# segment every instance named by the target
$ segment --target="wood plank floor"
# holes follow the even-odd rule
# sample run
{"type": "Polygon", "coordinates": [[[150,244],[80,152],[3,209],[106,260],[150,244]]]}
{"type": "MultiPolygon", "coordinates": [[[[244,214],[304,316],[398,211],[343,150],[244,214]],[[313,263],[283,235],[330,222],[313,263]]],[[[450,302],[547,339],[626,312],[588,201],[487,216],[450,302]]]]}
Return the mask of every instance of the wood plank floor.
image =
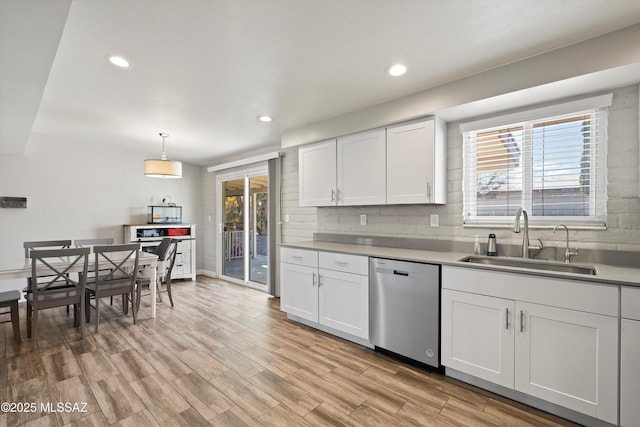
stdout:
{"type": "Polygon", "coordinates": [[[199,276],[197,281],[174,281],[174,309],[166,301],[158,306],[158,317],[151,320],[148,300],[143,302],[138,323],[133,325],[131,317],[122,316],[119,301],[112,306],[104,304],[98,335],[89,327],[84,341],[63,308],[43,311],[38,352],[31,352],[31,340],[26,338],[25,307],[21,306],[22,345],[14,342],[10,324],[0,325],[0,402],[36,403],[34,412],[0,412],[0,426],[105,426],[109,425],[130,426],[304,426],[308,425],[395,426],[570,426],[574,424],[429,371],[418,369],[371,350],[333,337],[287,320],[279,308],[279,301],[251,289],[199,276]],[[79,405],[52,411],[59,402],[79,405]]]}

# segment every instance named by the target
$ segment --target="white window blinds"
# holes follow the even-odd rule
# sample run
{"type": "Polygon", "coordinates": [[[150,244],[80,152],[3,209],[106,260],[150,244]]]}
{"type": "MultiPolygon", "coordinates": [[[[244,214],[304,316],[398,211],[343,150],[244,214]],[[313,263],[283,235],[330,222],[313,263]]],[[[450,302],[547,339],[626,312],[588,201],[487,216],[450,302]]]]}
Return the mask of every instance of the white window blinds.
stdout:
{"type": "MultiPolygon", "coordinates": [[[[510,122],[516,115],[504,116],[504,121],[498,126],[478,128],[483,122],[476,122],[473,131],[468,124],[462,125],[468,129],[463,132],[464,144],[464,176],[463,183],[465,224],[510,224],[519,208],[524,207],[529,213],[530,222],[539,224],[565,222],[577,225],[603,227],[606,219],[606,168],[605,161],[607,108],[600,105],[596,108],[591,108],[543,117],[537,109],[530,115],[536,119],[510,122]]],[[[527,116],[526,112],[517,114],[520,119],[527,116]]],[[[554,106],[551,110],[559,111],[558,106],[554,106]]],[[[490,121],[495,125],[496,117],[490,121]]]]}

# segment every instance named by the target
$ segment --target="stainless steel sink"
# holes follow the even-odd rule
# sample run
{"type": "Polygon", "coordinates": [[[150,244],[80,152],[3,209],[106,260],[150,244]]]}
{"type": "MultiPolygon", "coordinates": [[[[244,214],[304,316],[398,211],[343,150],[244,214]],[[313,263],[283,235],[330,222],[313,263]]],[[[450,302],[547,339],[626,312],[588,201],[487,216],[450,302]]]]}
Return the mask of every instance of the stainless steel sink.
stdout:
{"type": "Polygon", "coordinates": [[[544,270],[567,273],[573,273],[589,275],[596,275],[596,269],[592,266],[570,264],[553,261],[537,260],[517,258],[497,257],[469,256],[459,260],[459,261],[479,264],[519,268],[544,270]]]}

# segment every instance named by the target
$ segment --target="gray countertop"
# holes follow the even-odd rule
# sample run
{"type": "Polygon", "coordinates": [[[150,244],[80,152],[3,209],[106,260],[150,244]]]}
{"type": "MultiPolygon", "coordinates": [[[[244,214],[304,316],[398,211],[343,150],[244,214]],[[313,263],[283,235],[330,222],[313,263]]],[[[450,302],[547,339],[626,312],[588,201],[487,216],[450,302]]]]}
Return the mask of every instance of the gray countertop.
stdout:
{"type": "MultiPolygon", "coordinates": [[[[306,241],[294,243],[282,243],[280,247],[285,247],[343,253],[427,263],[510,272],[576,280],[617,285],[640,286],[640,268],[621,267],[602,264],[588,264],[595,267],[597,275],[590,275],[511,267],[490,265],[472,264],[459,260],[472,254],[464,252],[448,252],[398,248],[378,246],[338,243],[319,241],[306,241]]],[[[583,265],[578,262],[574,265],[583,265]]]]}

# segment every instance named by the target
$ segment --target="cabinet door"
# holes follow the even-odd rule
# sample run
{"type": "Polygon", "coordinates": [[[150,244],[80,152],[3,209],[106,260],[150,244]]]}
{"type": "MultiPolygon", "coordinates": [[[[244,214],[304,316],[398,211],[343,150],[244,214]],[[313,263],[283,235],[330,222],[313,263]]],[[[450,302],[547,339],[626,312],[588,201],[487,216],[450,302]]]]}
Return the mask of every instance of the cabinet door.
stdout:
{"type": "Polygon", "coordinates": [[[336,204],[336,140],[332,139],[327,141],[300,148],[298,153],[299,157],[299,206],[327,206],[336,204]]]}
{"type": "Polygon", "coordinates": [[[525,393],[617,425],[618,375],[618,318],[535,304],[516,302],[516,314],[518,329],[516,336],[516,356],[515,389],[525,393]]]}
{"type": "Polygon", "coordinates": [[[386,200],[385,129],[379,129],[338,138],[337,145],[337,171],[338,205],[367,205],[384,204],[386,200]]]}
{"type": "Polygon", "coordinates": [[[319,283],[319,323],[349,334],[365,339],[369,339],[369,291],[368,276],[321,269],[319,283]]]}
{"type": "Polygon", "coordinates": [[[620,426],[627,427],[637,426],[640,419],[640,406],[637,399],[640,395],[640,321],[626,319],[622,319],[621,340],[621,377],[620,416],[620,426]]]}
{"type": "Polygon", "coordinates": [[[436,198],[436,186],[444,184],[435,179],[444,180],[444,176],[439,176],[443,171],[436,172],[436,157],[434,119],[425,120],[387,128],[387,204],[429,203],[444,203],[444,200],[437,200],[444,197],[444,192],[436,198]]]}
{"type": "Polygon", "coordinates": [[[281,263],[281,310],[293,315],[315,322],[318,322],[318,300],[317,275],[317,269],[313,267],[304,266],[286,263],[281,263]]]}
{"type": "Polygon", "coordinates": [[[441,307],[442,335],[442,365],[512,389],[514,385],[514,328],[513,315],[515,303],[511,300],[443,289],[441,307]]]}

